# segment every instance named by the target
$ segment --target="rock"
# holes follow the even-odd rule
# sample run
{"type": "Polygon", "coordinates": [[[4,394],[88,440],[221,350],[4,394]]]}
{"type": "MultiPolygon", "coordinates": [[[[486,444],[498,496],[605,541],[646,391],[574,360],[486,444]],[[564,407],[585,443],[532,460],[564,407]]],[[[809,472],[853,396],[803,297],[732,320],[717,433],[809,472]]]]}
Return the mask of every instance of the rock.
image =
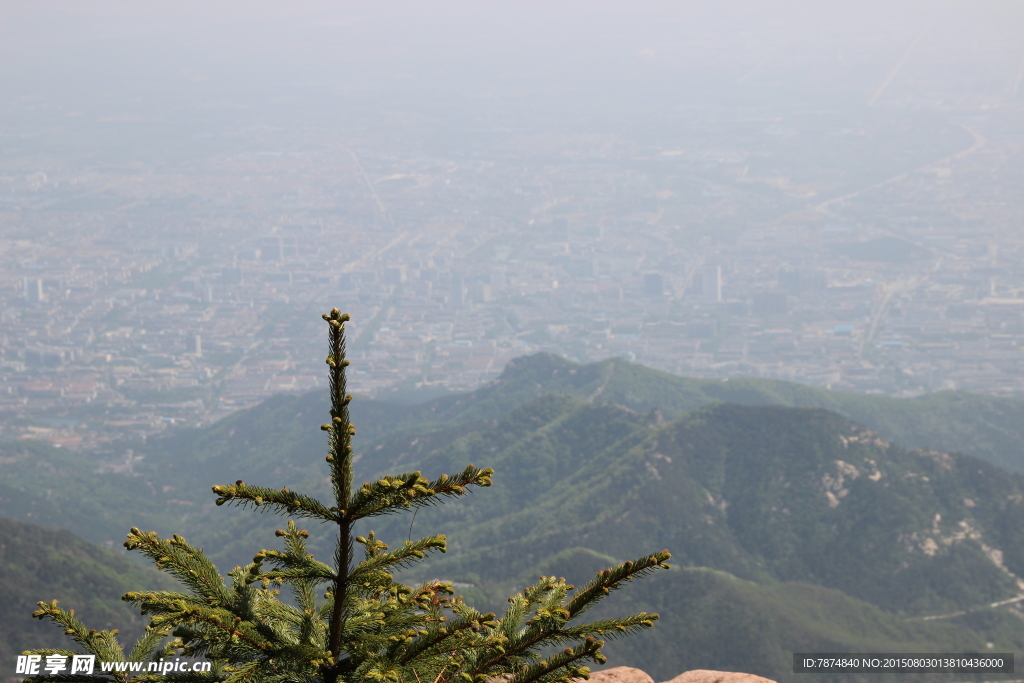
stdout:
{"type": "MultiPolygon", "coordinates": [[[[654,683],[653,679],[645,672],[639,669],[630,667],[620,666],[593,672],[590,675],[589,679],[590,683],[654,683]]],[[[576,679],[577,683],[586,683],[581,679],[576,679]]]]}
{"type": "MultiPolygon", "coordinates": [[[[735,672],[704,670],[692,670],[679,675],[666,683],[777,683],[772,680],[751,674],[735,672]]],[[[621,666],[598,671],[590,673],[589,683],[654,683],[653,679],[645,672],[636,668],[621,666]]],[[[489,683],[507,683],[512,677],[511,673],[487,679],[489,683]]],[[[576,683],[588,683],[583,679],[574,679],[576,683]]]]}
{"type": "MultiPolygon", "coordinates": [[[[770,679],[746,673],[708,670],[691,670],[677,676],[666,683],[777,683],[770,679]]],[[[592,674],[591,681],[594,678],[592,674]]]]}

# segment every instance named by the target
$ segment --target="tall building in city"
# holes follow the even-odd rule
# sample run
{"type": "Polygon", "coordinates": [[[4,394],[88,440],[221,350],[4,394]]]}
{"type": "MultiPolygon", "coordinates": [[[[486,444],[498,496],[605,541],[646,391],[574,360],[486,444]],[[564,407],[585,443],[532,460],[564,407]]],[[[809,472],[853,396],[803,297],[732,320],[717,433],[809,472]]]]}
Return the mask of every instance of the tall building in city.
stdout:
{"type": "Polygon", "coordinates": [[[474,280],[468,288],[468,293],[473,302],[478,303],[488,303],[493,299],[491,285],[484,281],[474,280]]]}
{"type": "Polygon", "coordinates": [[[702,275],[703,297],[706,302],[715,303],[722,301],[722,288],[721,265],[710,265],[704,267],[702,275]]]}
{"type": "Polygon", "coordinates": [[[24,298],[31,303],[39,303],[45,300],[43,280],[39,278],[25,278],[23,283],[24,289],[24,298]]]}

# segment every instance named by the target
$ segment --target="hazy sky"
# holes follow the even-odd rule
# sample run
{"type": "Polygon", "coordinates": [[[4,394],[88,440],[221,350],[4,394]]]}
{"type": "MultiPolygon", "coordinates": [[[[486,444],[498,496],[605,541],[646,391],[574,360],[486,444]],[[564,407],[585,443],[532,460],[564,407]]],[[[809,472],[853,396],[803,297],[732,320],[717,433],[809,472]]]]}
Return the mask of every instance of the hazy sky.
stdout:
{"type": "Polygon", "coordinates": [[[834,105],[864,106],[886,86],[897,90],[901,74],[931,73],[936,84],[963,78],[995,97],[1024,97],[1024,2],[524,2],[311,2],[297,3],[225,2],[7,2],[0,3],[0,121],[6,140],[58,122],[88,140],[94,123],[156,123],[165,135],[208,133],[242,125],[316,125],[382,109],[421,113],[464,125],[500,115],[500,126],[542,115],[548,123],[588,116],[642,117],[661,108],[709,104],[755,104],[823,99],[834,105]]]}

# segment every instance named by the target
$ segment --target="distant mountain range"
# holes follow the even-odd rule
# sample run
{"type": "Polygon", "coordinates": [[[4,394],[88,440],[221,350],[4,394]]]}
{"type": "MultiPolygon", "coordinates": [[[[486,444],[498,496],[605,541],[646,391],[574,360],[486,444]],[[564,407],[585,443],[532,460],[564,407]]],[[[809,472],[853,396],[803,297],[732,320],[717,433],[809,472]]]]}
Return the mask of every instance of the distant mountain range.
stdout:
{"type": "MultiPolygon", "coordinates": [[[[652,632],[609,646],[612,664],[638,666],[660,681],[692,668],[733,668],[788,681],[791,651],[946,650],[1024,649],[1016,599],[1024,596],[1024,480],[1024,469],[1024,402],[954,392],[902,400],[837,393],[771,380],[706,381],[680,378],[616,359],[582,366],[543,353],[513,361],[499,379],[473,392],[408,406],[359,399],[352,404],[357,433],[357,477],[366,480],[386,472],[420,469],[429,475],[460,470],[468,463],[495,468],[494,486],[460,501],[405,516],[372,520],[377,534],[390,543],[441,530],[449,535],[449,553],[426,561],[406,579],[454,579],[472,604],[499,610],[505,596],[545,573],[579,581],[604,566],[664,547],[672,550],[676,569],[620,591],[602,609],[659,611],[664,619],[652,632]]],[[[69,528],[92,542],[119,542],[130,525],[181,533],[208,549],[225,570],[272,544],[282,519],[213,507],[209,485],[239,480],[326,495],[321,424],[327,417],[325,395],[275,398],[202,430],[180,431],[134,448],[143,459],[112,473],[112,464],[26,442],[0,444],[0,515],[69,528]]],[[[311,546],[320,557],[329,554],[328,530],[312,526],[311,546]]],[[[62,597],[51,591],[34,599],[62,597]]]]}

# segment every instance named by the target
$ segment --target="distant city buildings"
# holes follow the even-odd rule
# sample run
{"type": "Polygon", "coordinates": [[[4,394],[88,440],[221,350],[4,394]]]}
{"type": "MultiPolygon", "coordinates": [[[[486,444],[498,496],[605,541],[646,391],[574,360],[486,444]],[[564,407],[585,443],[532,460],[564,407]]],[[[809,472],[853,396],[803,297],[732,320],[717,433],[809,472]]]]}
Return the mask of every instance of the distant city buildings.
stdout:
{"type": "Polygon", "coordinates": [[[40,303],[45,301],[44,286],[42,278],[27,277],[23,279],[23,295],[26,302],[33,303],[40,303]]]}
{"type": "MultiPolygon", "coordinates": [[[[43,438],[70,448],[101,448],[120,437],[143,438],[174,424],[203,424],[278,393],[323,389],[322,312],[336,305],[350,312],[351,389],[358,393],[405,397],[472,388],[495,377],[511,358],[544,350],[584,362],[619,355],[669,372],[711,378],[759,375],[845,390],[907,396],[946,388],[1024,396],[1024,240],[1020,233],[1019,175],[1008,161],[1020,146],[1020,107],[950,112],[948,122],[929,130],[912,169],[892,145],[920,131],[893,127],[889,116],[848,122],[837,114],[802,110],[802,134],[787,135],[794,161],[774,155],[781,133],[773,111],[688,111],[687,116],[717,132],[689,140],[687,149],[599,137],[568,138],[557,151],[524,133],[498,134],[474,155],[445,156],[385,136],[356,143],[361,165],[306,140],[271,165],[253,152],[198,162],[180,175],[129,165],[8,177],[0,226],[0,438],[43,438]],[[816,156],[823,144],[835,155],[872,155],[890,166],[837,169],[816,156]],[[171,194],[193,198],[185,209],[142,209],[171,194]],[[102,192],[104,210],[90,208],[102,192]]],[[[252,149],[263,149],[263,133],[247,131],[252,149]]]]}

